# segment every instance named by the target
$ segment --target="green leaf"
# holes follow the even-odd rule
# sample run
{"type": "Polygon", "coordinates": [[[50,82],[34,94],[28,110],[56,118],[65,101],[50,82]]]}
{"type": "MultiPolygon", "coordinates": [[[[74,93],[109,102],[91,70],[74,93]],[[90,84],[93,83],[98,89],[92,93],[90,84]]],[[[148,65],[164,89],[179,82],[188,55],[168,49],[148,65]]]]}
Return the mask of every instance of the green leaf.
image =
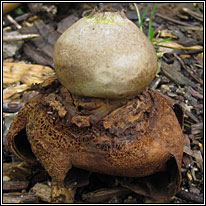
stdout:
{"type": "Polygon", "coordinates": [[[14,11],[18,16],[25,14],[24,13],[21,8],[16,8],[14,11]]]}

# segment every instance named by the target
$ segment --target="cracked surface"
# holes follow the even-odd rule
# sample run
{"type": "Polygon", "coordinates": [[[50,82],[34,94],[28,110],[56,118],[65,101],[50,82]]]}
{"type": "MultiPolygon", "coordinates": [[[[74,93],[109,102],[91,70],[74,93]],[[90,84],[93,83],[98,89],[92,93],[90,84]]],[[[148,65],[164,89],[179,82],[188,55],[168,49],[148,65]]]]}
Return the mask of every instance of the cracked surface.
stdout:
{"type": "Polygon", "coordinates": [[[48,172],[54,181],[62,185],[67,172],[73,166],[92,171],[112,175],[134,177],[143,177],[159,172],[168,170],[167,163],[172,156],[175,159],[174,164],[177,169],[171,180],[174,184],[170,194],[173,195],[179,187],[181,176],[180,172],[183,150],[182,129],[169,101],[162,95],[155,91],[147,90],[140,95],[131,99],[112,100],[75,96],[70,93],[67,89],[61,86],[54,77],[41,84],[32,86],[41,93],[34,98],[20,110],[18,114],[14,119],[7,136],[8,147],[19,157],[24,160],[32,162],[39,161],[48,172]],[[27,147],[31,145],[31,149],[24,149],[24,143],[27,139],[30,143],[27,147]]]}

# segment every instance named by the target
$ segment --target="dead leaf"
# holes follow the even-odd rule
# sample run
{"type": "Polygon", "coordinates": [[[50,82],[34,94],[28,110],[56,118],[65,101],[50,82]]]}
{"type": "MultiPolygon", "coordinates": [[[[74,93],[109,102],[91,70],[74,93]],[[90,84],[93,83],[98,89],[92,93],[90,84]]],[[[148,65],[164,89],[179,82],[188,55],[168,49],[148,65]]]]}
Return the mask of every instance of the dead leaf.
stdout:
{"type": "MultiPolygon", "coordinates": [[[[203,47],[199,45],[191,46],[187,46],[189,47],[184,46],[173,41],[168,41],[160,43],[159,42],[158,46],[167,47],[175,49],[179,49],[190,50],[199,50],[203,49],[203,47]]],[[[162,40],[163,40],[165,39],[157,38],[153,40],[153,43],[156,43],[162,40]]]]}
{"type": "Polygon", "coordinates": [[[203,170],[203,160],[201,152],[198,150],[193,150],[193,155],[195,159],[195,161],[197,165],[200,169],[202,172],[203,170]]]}
{"type": "Polygon", "coordinates": [[[169,37],[177,39],[177,37],[174,33],[173,31],[169,30],[161,30],[160,35],[162,37],[169,37]]]}
{"type": "Polygon", "coordinates": [[[183,59],[190,59],[191,57],[191,55],[185,54],[180,54],[180,58],[183,59]]]}

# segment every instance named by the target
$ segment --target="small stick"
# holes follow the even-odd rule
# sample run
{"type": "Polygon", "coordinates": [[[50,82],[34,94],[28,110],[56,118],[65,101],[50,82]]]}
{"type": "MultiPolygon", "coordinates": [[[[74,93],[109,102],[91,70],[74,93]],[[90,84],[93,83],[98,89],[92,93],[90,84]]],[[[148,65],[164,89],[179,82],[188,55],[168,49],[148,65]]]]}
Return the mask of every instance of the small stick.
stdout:
{"type": "Polygon", "coordinates": [[[187,68],[182,60],[178,55],[174,53],[175,58],[179,61],[184,70],[194,79],[202,85],[203,83],[202,79],[199,78],[195,75],[189,70],[187,68]]]}
{"type": "Polygon", "coordinates": [[[27,40],[41,36],[38,34],[20,34],[18,35],[3,35],[3,42],[9,42],[14,41],[27,40]]]}
{"type": "Polygon", "coordinates": [[[200,21],[203,21],[203,16],[202,15],[187,8],[182,8],[182,12],[183,11],[188,14],[200,21]]]}
{"type": "MultiPolygon", "coordinates": [[[[155,15],[157,16],[164,19],[177,24],[190,27],[192,26],[191,25],[178,20],[170,18],[171,17],[164,16],[158,13],[155,15]]],[[[193,26],[192,27],[197,28],[199,27],[193,26]]]]}
{"type": "Polygon", "coordinates": [[[196,116],[191,112],[187,110],[185,110],[185,114],[191,118],[191,119],[197,123],[199,123],[200,122],[196,116]]]}
{"type": "Polygon", "coordinates": [[[192,96],[199,98],[199,99],[203,99],[203,95],[198,92],[191,87],[189,87],[190,93],[191,91],[192,96]]]}
{"type": "Polygon", "coordinates": [[[162,29],[164,25],[162,24],[156,28],[154,32],[154,36],[162,29]]]}
{"type": "Polygon", "coordinates": [[[19,31],[22,27],[22,26],[17,23],[10,15],[7,15],[7,19],[8,19],[10,23],[14,24],[19,31]]]}
{"type": "Polygon", "coordinates": [[[25,20],[33,14],[30,13],[26,13],[20,16],[17,16],[15,19],[15,21],[19,22],[20,21],[24,21],[25,20]]]}

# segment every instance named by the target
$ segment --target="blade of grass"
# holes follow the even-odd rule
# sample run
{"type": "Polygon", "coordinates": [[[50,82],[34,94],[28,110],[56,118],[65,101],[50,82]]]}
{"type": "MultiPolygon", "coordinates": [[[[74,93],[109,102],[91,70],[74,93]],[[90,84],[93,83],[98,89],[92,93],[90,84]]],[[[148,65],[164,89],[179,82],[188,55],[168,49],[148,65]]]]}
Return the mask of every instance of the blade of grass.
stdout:
{"type": "Polygon", "coordinates": [[[151,22],[149,22],[149,28],[148,37],[151,42],[152,42],[154,34],[154,29],[152,27],[151,22]]]}
{"type": "Polygon", "coordinates": [[[157,45],[161,43],[166,42],[172,39],[170,36],[169,38],[165,39],[162,40],[157,42],[153,43],[153,45],[157,45]]]}
{"type": "Polygon", "coordinates": [[[156,11],[158,4],[156,2],[155,4],[150,17],[150,21],[152,21],[152,19],[156,11]]]}
{"type": "Polygon", "coordinates": [[[134,4],[138,18],[139,25],[139,29],[142,31],[143,31],[142,28],[142,21],[141,23],[142,20],[140,16],[140,13],[138,8],[135,2],[134,4]]]}
{"type": "Polygon", "coordinates": [[[149,7],[148,5],[143,13],[142,17],[141,18],[140,13],[136,3],[134,3],[134,4],[138,18],[139,26],[140,30],[143,31],[142,25],[143,25],[144,18],[147,12],[148,12],[149,7]]]}
{"type": "Polygon", "coordinates": [[[152,27],[152,19],[157,8],[158,4],[156,2],[155,4],[151,14],[149,22],[149,26],[148,37],[151,42],[152,42],[152,40],[154,36],[154,29],[152,27]]]}
{"type": "Polygon", "coordinates": [[[144,20],[144,18],[145,16],[148,11],[149,7],[150,6],[147,6],[142,15],[140,24],[141,28],[144,20]]]}
{"type": "Polygon", "coordinates": [[[184,123],[184,126],[190,128],[192,127],[188,124],[184,123]]]}

